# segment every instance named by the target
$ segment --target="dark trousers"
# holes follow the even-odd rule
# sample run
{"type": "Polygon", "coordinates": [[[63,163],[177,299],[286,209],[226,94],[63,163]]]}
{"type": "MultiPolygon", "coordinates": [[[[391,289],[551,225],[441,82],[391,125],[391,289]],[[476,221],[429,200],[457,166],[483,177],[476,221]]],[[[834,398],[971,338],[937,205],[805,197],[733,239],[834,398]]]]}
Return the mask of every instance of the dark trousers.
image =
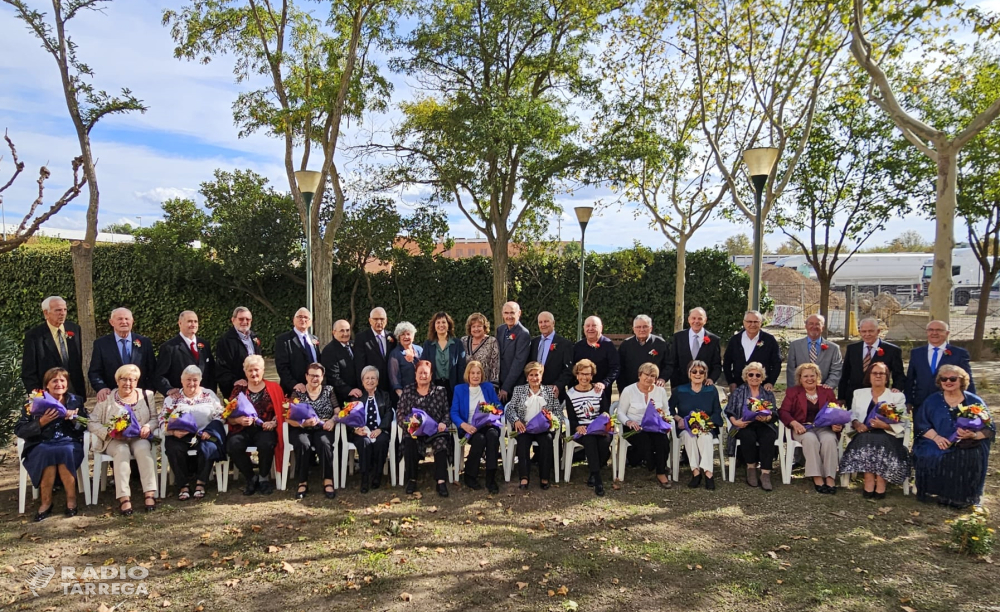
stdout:
{"type": "Polygon", "coordinates": [[[760,470],[771,471],[777,451],[775,444],[778,433],[767,424],[758,421],[754,421],[736,432],[736,439],[740,441],[738,449],[738,459],[741,464],[748,465],[760,464],[760,470]]]}
{"type": "Polygon", "coordinates": [[[629,437],[629,442],[636,447],[636,451],[639,457],[643,458],[647,461],[647,465],[654,465],[656,475],[666,475],[666,464],[670,451],[670,440],[667,433],[656,433],[640,431],[629,437]]]}
{"type": "Polygon", "coordinates": [[[258,455],[258,472],[263,480],[269,479],[277,442],[277,431],[264,431],[260,425],[252,425],[228,436],[227,443],[227,453],[242,475],[249,481],[253,478],[253,466],[250,457],[246,452],[248,447],[256,446],[258,455]]]}
{"type": "Polygon", "coordinates": [[[533,441],[538,444],[536,451],[540,478],[547,481],[550,477],[552,470],[553,459],[552,432],[547,432],[536,434],[525,433],[516,435],[516,450],[518,461],[518,473],[520,479],[528,479],[530,469],[530,454],[533,441]]]}
{"type": "Polygon", "coordinates": [[[584,450],[590,473],[598,473],[602,467],[607,464],[611,454],[610,448],[611,440],[611,436],[599,435],[584,435],[575,441],[582,446],[584,450]]]}
{"type": "Polygon", "coordinates": [[[295,465],[297,478],[299,483],[307,483],[313,451],[317,454],[324,479],[333,480],[333,457],[334,431],[325,431],[322,427],[310,428],[293,427],[289,425],[289,438],[295,454],[296,461],[295,465]]]}
{"type": "MultiPolygon", "coordinates": [[[[419,452],[421,445],[421,441],[408,435],[403,435],[403,448],[406,472],[405,479],[415,481],[417,480],[419,463],[422,458],[419,452]]],[[[434,453],[434,473],[436,481],[448,482],[448,454],[447,450],[434,453]]]]}
{"type": "Polygon", "coordinates": [[[374,439],[364,436],[359,436],[348,430],[348,441],[356,447],[362,475],[367,475],[373,478],[380,478],[384,466],[388,455],[390,437],[388,433],[383,431],[374,439]]]}
{"type": "Polygon", "coordinates": [[[465,465],[465,475],[467,479],[474,479],[478,478],[481,460],[485,454],[487,476],[494,474],[497,468],[497,456],[499,451],[500,433],[497,427],[485,427],[477,430],[469,439],[470,450],[465,465]]]}
{"type": "Polygon", "coordinates": [[[191,442],[195,434],[189,434],[180,439],[168,434],[164,441],[165,451],[170,467],[175,476],[175,482],[178,488],[189,486],[192,482],[192,471],[199,483],[207,483],[214,465],[214,461],[206,459],[203,453],[197,451],[197,456],[188,456],[188,450],[198,450],[198,445],[192,446],[191,442]]]}

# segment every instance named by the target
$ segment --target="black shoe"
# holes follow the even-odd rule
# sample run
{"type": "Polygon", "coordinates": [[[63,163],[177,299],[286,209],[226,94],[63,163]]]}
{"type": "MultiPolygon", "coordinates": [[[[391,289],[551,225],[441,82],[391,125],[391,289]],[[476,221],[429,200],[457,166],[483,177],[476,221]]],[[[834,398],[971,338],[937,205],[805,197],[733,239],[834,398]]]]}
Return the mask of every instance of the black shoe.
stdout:
{"type": "Polygon", "coordinates": [[[595,474],[594,477],[594,491],[597,496],[602,497],[605,495],[605,491],[603,483],[599,476],[595,474]]]}
{"type": "Polygon", "coordinates": [[[39,510],[36,514],[35,518],[35,522],[40,522],[44,520],[50,516],[54,505],[50,505],[45,511],[39,510]]]}
{"type": "Polygon", "coordinates": [[[439,496],[444,497],[448,497],[449,493],[447,483],[442,482],[437,484],[437,492],[439,496]]]}
{"type": "Polygon", "coordinates": [[[825,484],[821,485],[816,485],[814,484],[815,491],[820,494],[825,494],[829,491],[827,491],[827,487],[825,484]]]}
{"type": "Polygon", "coordinates": [[[520,482],[518,486],[519,490],[527,490],[529,487],[530,481],[524,478],[525,482],[520,482]]]}
{"type": "Polygon", "coordinates": [[[64,514],[66,518],[72,518],[78,515],[79,511],[78,507],[66,507],[64,514]]]}
{"type": "Polygon", "coordinates": [[[826,487],[827,491],[826,491],[828,494],[835,495],[837,491],[837,487],[835,486],[831,486],[827,485],[826,487]]]}
{"type": "Polygon", "coordinates": [[[380,477],[376,476],[371,479],[370,485],[370,489],[375,490],[380,488],[381,482],[380,477]]]}
{"type": "Polygon", "coordinates": [[[300,484],[296,493],[294,497],[296,500],[300,500],[307,496],[308,490],[308,485],[300,484]]]}
{"type": "Polygon", "coordinates": [[[405,489],[405,493],[409,495],[414,493],[417,489],[417,484],[415,480],[408,481],[405,489]]]}
{"type": "Polygon", "coordinates": [[[688,487],[694,489],[698,488],[700,485],[702,480],[702,476],[700,473],[697,475],[692,477],[691,481],[688,483],[688,487]]]}
{"type": "Polygon", "coordinates": [[[716,490],[715,478],[706,476],[705,481],[705,488],[708,490],[716,490]]]}
{"type": "Polygon", "coordinates": [[[130,500],[126,499],[126,500],[120,502],[120,506],[119,511],[121,516],[128,517],[132,516],[134,511],[132,506],[130,500]],[[127,503],[129,506],[126,510],[124,507],[127,503]]]}
{"type": "Polygon", "coordinates": [[[480,490],[483,488],[476,478],[465,478],[465,484],[469,489],[474,490],[480,490]]]}
{"type": "Polygon", "coordinates": [[[254,478],[248,479],[247,483],[243,491],[243,496],[249,496],[254,495],[257,490],[257,477],[252,477],[254,478]]]}
{"type": "Polygon", "coordinates": [[[257,490],[263,495],[271,495],[275,489],[273,484],[268,480],[260,480],[257,486],[257,490]]]}
{"type": "Polygon", "coordinates": [[[495,495],[499,493],[499,488],[494,478],[488,478],[486,482],[486,487],[489,494],[495,495]]]}
{"type": "Polygon", "coordinates": [[[329,499],[334,499],[336,496],[336,490],[333,484],[324,485],[324,495],[329,499]]]}
{"type": "Polygon", "coordinates": [[[591,473],[589,477],[587,482],[587,486],[592,488],[595,487],[595,474],[591,473]]]}
{"type": "Polygon", "coordinates": [[[876,494],[875,493],[874,491],[868,491],[862,490],[862,495],[864,499],[870,499],[874,498],[876,494]]]}
{"type": "Polygon", "coordinates": [[[880,493],[877,492],[873,493],[873,497],[877,500],[881,500],[885,498],[886,494],[886,492],[884,491],[880,493]]]}
{"type": "Polygon", "coordinates": [[[362,481],[360,487],[360,493],[365,494],[369,492],[370,488],[370,486],[367,480],[368,479],[362,479],[362,481]]]}
{"type": "Polygon", "coordinates": [[[543,490],[549,490],[551,486],[551,482],[540,482],[540,488],[543,490]]]}

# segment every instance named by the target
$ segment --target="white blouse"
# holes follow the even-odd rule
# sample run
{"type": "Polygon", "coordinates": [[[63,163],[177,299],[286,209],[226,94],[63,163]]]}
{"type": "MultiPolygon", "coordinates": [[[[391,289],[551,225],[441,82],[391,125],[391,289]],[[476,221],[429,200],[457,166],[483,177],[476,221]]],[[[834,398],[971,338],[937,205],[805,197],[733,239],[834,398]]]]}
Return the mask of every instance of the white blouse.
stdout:
{"type": "Polygon", "coordinates": [[[481,386],[474,386],[469,385],[469,420],[478,408],[481,403],[485,403],[484,395],[481,386]]]}
{"type": "Polygon", "coordinates": [[[540,390],[538,394],[533,394],[529,388],[528,392],[529,396],[525,403],[525,417],[524,422],[528,423],[543,410],[547,406],[546,401],[540,390]]]}
{"type": "MultiPolygon", "coordinates": [[[[863,388],[855,390],[852,404],[852,419],[864,424],[867,417],[869,408],[873,398],[871,388],[863,388]]],[[[886,389],[879,398],[879,401],[888,403],[893,405],[899,413],[905,415],[907,412],[905,395],[901,392],[894,392],[890,389],[886,389]]],[[[902,438],[905,430],[904,425],[901,421],[900,423],[890,424],[890,430],[895,437],[902,438]]]]}
{"type": "MultiPolygon", "coordinates": [[[[641,422],[646,410],[648,402],[643,393],[638,388],[638,383],[634,383],[621,392],[617,413],[619,422],[623,425],[629,421],[641,422]]],[[[668,403],[669,396],[665,388],[654,386],[649,395],[649,400],[653,401],[655,407],[664,414],[669,414],[668,403]]]]}

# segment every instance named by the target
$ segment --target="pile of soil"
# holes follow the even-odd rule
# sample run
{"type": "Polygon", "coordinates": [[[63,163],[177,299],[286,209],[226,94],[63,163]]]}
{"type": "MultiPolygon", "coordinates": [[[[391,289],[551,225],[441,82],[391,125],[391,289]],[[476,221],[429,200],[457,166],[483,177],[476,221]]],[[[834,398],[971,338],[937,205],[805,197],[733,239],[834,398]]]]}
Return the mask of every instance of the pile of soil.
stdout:
{"type": "MultiPolygon", "coordinates": [[[[776,305],[784,305],[803,306],[806,312],[810,313],[818,311],[820,296],[820,284],[815,280],[808,278],[794,269],[779,267],[769,264],[764,264],[762,271],[762,280],[768,290],[768,294],[773,300],[776,305]]],[[[830,299],[830,309],[843,309],[845,300],[843,292],[831,292],[830,299]]]]}

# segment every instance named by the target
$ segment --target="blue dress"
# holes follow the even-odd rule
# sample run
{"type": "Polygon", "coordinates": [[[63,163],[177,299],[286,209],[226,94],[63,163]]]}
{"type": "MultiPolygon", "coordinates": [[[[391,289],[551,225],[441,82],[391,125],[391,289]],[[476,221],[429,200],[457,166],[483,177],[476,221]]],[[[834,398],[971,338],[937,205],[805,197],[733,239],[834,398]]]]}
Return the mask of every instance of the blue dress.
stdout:
{"type": "MultiPolygon", "coordinates": [[[[932,496],[936,496],[939,502],[961,507],[978,504],[982,494],[987,473],[990,448],[995,431],[993,423],[985,432],[988,438],[977,441],[961,441],[944,450],[922,435],[932,428],[938,435],[948,438],[956,432],[957,411],[946,403],[942,391],[929,396],[916,414],[913,450],[918,500],[927,501],[932,496]]],[[[981,398],[966,391],[962,405],[985,404],[981,398]]]]}
{"type": "MultiPolygon", "coordinates": [[[[21,418],[15,426],[15,435],[24,439],[25,443],[21,459],[34,487],[39,487],[44,469],[53,466],[65,465],[74,475],[84,459],[83,438],[86,427],[79,422],[60,419],[50,422],[44,427],[40,427],[40,417],[33,416],[24,408],[21,418]]],[[[86,417],[87,413],[81,397],[68,393],[64,402],[68,411],[77,410],[80,417],[86,417]]]]}

